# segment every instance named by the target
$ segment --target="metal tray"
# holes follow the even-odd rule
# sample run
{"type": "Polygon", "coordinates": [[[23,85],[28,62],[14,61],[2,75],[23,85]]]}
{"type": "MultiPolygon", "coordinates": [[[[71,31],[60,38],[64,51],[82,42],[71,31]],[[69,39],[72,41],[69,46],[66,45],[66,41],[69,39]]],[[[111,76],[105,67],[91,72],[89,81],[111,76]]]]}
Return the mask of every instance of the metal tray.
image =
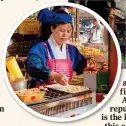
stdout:
{"type": "Polygon", "coordinates": [[[49,88],[48,88],[45,94],[45,95],[44,99],[38,101],[28,102],[24,102],[25,104],[29,106],[29,105],[40,104],[45,104],[59,100],[69,98],[70,97],[70,93],[65,92],[56,90],[49,88]]]}
{"type": "MultiPolygon", "coordinates": [[[[83,89],[84,86],[75,85],[77,86],[73,85],[64,85],[58,84],[54,84],[52,85],[48,85],[45,87],[50,88],[56,90],[65,92],[74,94],[75,93],[76,93],[82,92],[87,91],[83,89]],[[73,92],[69,91],[69,89],[74,90],[73,92]],[[77,87],[81,89],[75,89],[77,88],[77,87]],[[83,88],[81,88],[81,87],[82,87],[83,88]]],[[[85,86],[85,88],[86,88],[86,87],[85,86]]]]}
{"type": "Polygon", "coordinates": [[[29,102],[25,102],[25,104],[29,106],[39,104],[43,105],[46,104],[61,100],[70,98],[79,96],[84,95],[91,93],[93,92],[90,90],[80,92],[74,93],[70,93],[62,91],[56,90],[57,89],[48,88],[45,95],[45,98],[41,100],[37,101],[29,102]]]}

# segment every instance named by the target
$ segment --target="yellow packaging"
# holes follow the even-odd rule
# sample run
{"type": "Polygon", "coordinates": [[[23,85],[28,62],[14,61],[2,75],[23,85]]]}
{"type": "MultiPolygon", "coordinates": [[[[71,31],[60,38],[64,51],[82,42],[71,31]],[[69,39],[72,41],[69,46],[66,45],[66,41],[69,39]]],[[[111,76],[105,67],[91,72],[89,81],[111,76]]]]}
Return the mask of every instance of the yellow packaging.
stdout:
{"type": "Polygon", "coordinates": [[[11,75],[12,77],[13,75],[13,81],[15,81],[15,80],[23,77],[23,75],[21,71],[15,58],[16,57],[10,56],[12,57],[8,57],[6,60],[6,66],[8,70],[11,75]]]}

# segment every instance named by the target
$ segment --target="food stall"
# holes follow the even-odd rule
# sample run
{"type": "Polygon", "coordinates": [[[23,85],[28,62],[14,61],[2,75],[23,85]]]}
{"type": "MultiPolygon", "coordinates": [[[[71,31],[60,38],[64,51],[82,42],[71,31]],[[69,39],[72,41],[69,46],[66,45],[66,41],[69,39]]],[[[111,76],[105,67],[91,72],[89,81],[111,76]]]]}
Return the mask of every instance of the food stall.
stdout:
{"type": "Polygon", "coordinates": [[[87,68],[83,70],[83,74],[74,76],[68,85],[64,86],[57,84],[41,86],[37,88],[29,88],[30,80],[31,82],[31,77],[27,73],[25,67],[26,57],[29,50],[33,41],[39,33],[39,30],[41,25],[36,19],[36,14],[34,14],[27,19],[22,22],[15,32],[12,37],[13,42],[11,46],[8,47],[9,57],[8,56],[6,62],[8,77],[11,85],[15,92],[17,96],[22,102],[35,111],[41,114],[49,116],[58,117],[73,117],[79,115],[92,109],[96,106],[96,102],[101,102],[103,99],[103,95],[107,94],[110,90],[109,85],[108,62],[108,58],[106,61],[104,57],[103,43],[94,44],[88,43],[83,43],[83,39],[80,40],[80,36],[81,32],[80,31],[81,19],[88,20],[92,21],[94,17],[90,14],[86,12],[83,13],[77,8],[75,14],[72,15],[73,19],[73,25],[75,26],[74,33],[71,39],[71,44],[77,47],[81,54],[85,56],[88,62],[87,68]]]}
{"type": "MultiPolygon", "coordinates": [[[[48,116],[59,117],[71,117],[82,114],[83,113],[90,110],[91,109],[96,106],[96,96],[95,92],[92,92],[89,88],[82,85],[75,85],[75,80],[71,82],[71,84],[69,85],[64,86],[59,84],[48,85],[46,86],[41,86],[38,88],[30,88],[30,90],[27,86],[26,79],[24,78],[22,73],[14,57],[11,57],[7,58],[7,66],[9,73],[10,74],[14,76],[10,76],[8,75],[10,83],[12,87],[16,94],[22,102],[35,111],[36,111],[41,114],[48,116]],[[74,85],[72,85],[73,82],[74,85]],[[10,69],[11,67],[11,71],[10,69]]],[[[77,77],[73,78],[80,82],[79,80],[83,80],[82,74],[81,76],[75,76],[77,77]]]]}

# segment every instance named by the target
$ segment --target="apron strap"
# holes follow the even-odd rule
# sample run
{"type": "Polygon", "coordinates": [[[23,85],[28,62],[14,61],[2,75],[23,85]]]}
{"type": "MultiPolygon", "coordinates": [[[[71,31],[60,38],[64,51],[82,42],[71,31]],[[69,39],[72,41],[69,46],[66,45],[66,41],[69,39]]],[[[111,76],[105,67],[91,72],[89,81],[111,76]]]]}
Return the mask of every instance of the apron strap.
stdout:
{"type": "MultiPolygon", "coordinates": [[[[49,59],[52,59],[47,45],[45,42],[42,42],[42,43],[47,49],[49,59]]],[[[67,57],[70,61],[70,57],[68,49],[68,44],[66,44],[66,49],[67,57]]]]}
{"type": "Polygon", "coordinates": [[[42,43],[47,49],[47,51],[49,59],[52,59],[47,45],[45,42],[42,42],[42,43]]]}
{"type": "Polygon", "coordinates": [[[68,48],[68,44],[66,44],[66,47],[67,59],[69,59],[70,61],[70,57],[68,48]]]}

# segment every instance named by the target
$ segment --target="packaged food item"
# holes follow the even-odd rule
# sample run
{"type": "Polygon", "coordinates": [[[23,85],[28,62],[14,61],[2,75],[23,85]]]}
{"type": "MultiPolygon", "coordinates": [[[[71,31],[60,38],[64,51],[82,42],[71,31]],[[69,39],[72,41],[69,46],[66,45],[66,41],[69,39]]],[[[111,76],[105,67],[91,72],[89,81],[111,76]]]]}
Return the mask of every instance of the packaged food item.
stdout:
{"type": "Polygon", "coordinates": [[[99,49],[89,47],[83,46],[80,47],[80,51],[85,57],[85,55],[88,56],[103,56],[103,52],[99,49]]]}
{"type": "Polygon", "coordinates": [[[42,100],[44,98],[46,91],[42,90],[44,91],[40,91],[40,89],[38,88],[32,88],[30,89],[29,89],[18,91],[15,92],[18,97],[19,97],[21,101],[26,102],[30,102],[42,100]]]}
{"type": "Polygon", "coordinates": [[[19,34],[27,35],[28,34],[39,34],[40,32],[41,23],[35,19],[27,19],[23,21],[19,26],[17,30],[19,34]]]}
{"type": "Polygon", "coordinates": [[[15,57],[11,56],[10,58],[9,56],[6,60],[6,66],[12,78],[11,79],[13,81],[17,80],[15,79],[23,78],[23,75],[20,69],[15,57]],[[12,76],[13,76],[14,77],[12,77],[12,76]]]}

